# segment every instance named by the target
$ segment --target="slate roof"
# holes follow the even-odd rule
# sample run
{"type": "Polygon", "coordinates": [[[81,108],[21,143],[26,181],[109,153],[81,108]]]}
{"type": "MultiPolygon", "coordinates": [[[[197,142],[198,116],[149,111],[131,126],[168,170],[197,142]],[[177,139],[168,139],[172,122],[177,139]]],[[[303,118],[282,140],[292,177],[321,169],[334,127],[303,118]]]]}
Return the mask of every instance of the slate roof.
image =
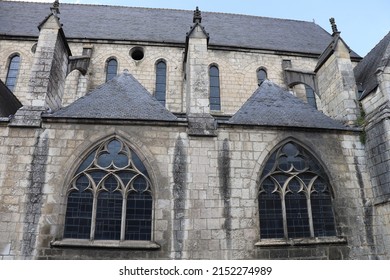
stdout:
{"type": "MultiPolygon", "coordinates": [[[[186,34],[192,25],[193,11],[128,7],[95,5],[65,4],[60,4],[60,19],[67,38],[85,39],[83,38],[97,39],[124,40],[147,42],[160,42],[185,44],[186,34]]],[[[222,13],[202,12],[202,24],[210,35],[209,45],[238,47],[293,52],[321,55],[332,39],[331,35],[319,26],[312,22],[222,13]]],[[[29,36],[38,37],[37,25],[49,14],[51,3],[36,3],[0,1],[0,35],[29,36]]],[[[359,58],[358,54],[352,53],[353,57],[359,58]]]]}
{"type": "Polygon", "coordinates": [[[286,90],[266,79],[241,108],[232,117],[228,122],[232,124],[265,126],[286,127],[295,127],[312,128],[331,129],[344,130],[348,128],[339,122],[332,119],[308,104],[296,97],[286,90]]]}
{"type": "Polygon", "coordinates": [[[354,69],[355,78],[358,85],[360,85],[362,90],[364,91],[361,98],[363,98],[373,91],[378,85],[378,81],[375,73],[379,67],[383,67],[390,66],[390,32],[364,57],[364,58],[354,69]]]}
{"type": "Polygon", "coordinates": [[[46,117],[59,118],[84,119],[139,120],[162,121],[175,121],[178,119],[170,112],[145,89],[132,75],[126,71],[114,78],[68,106],[60,109],[54,113],[45,115],[46,117]]]}

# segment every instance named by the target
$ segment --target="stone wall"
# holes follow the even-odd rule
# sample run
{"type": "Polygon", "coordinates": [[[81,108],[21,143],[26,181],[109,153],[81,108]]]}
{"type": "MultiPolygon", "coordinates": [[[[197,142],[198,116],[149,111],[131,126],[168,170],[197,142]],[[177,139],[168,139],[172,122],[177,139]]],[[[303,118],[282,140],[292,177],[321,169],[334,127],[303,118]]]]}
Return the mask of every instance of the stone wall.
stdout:
{"type": "Polygon", "coordinates": [[[5,162],[1,176],[1,197],[2,217],[0,233],[2,237],[1,258],[76,259],[149,259],[287,259],[361,259],[372,258],[369,239],[373,229],[367,221],[364,207],[365,187],[361,184],[367,180],[362,158],[358,135],[354,132],[334,133],[307,130],[301,131],[220,126],[217,137],[199,137],[187,135],[185,126],[121,125],[87,124],[59,124],[45,122],[42,129],[34,130],[19,128],[2,128],[2,142],[1,155],[5,162]],[[144,159],[153,184],[154,210],[154,240],[162,247],[157,250],[123,250],[102,248],[98,249],[51,247],[51,242],[62,238],[67,196],[66,191],[69,181],[83,157],[100,141],[115,134],[126,140],[144,159]],[[287,139],[293,139],[311,151],[323,164],[330,178],[334,192],[333,202],[338,236],[343,238],[329,243],[314,242],[310,245],[266,245],[259,243],[258,188],[257,183],[266,159],[276,146],[287,139]]]}
{"type": "MultiPolygon", "coordinates": [[[[167,62],[167,108],[173,112],[185,112],[185,95],[184,88],[183,57],[184,47],[166,46],[142,45],[145,57],[140,61],[133,60],[129,53],[132,48],[138,46],[130,44],[94,43],[90,65],[86,76],[80,75],[76,78],[77,69],[69,74],[66,81],[63,104],[65,106],[99,86],[105,82],[105,68],[107,59],[114,56],[118,62],[118,74],[126,68],[153,95],[155,88],[155,63],[161,59],[167,62]],[[76,92],[74,86],[80,87],[76,92]]],[[[232,51],[220,50],[213,48],[209,48],[205,60],[206,65],[214,64],[218,65],[220,71],[221,95],[221,113],[228,114],[234,114],[258,87],[257,82],[256,70],[261,66],[266,69],[270,80],[286,88],[282,67],[282,60],[290,60],[294,69],[305,71],[313,71],[317,62],[315,58],[272,54],[253,50],[232,51]]],[[[23,104],[27,104],[29,93],[28,87],[34,55],[31,51],[34,41],[15,41],[1,40],[0,62],[0,79],[5,80],[8,67],[7,62],[10,54],[17,52],[21,53],[21,68],[14,93],[23,104]]],[[[84,43],[70,43],[69,44],[73,56],[78,56],[82,55],[84,43]]],[[[323,109],[319,105],[319,110],[323,109]]]]}

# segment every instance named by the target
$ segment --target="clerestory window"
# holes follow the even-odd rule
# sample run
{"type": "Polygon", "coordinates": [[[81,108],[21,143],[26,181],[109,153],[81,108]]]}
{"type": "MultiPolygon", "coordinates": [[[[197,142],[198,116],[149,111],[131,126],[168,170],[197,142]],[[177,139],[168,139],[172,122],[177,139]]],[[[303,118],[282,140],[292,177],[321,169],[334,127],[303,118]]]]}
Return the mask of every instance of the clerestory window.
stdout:
{"type": "Polygon", "coordinates": [[[159,61],[156,65],[156,86],[155,95],[156,99],[162,103],[165,107],[166,99],[166,63],[163,61],[159,61]]]}
{"type": "Polygon", "coordinates": [[[257,71],[257,75],[258,85],[260,86],[264,80],[268,79],[267,78],[267,73],[265,69],[263,68],[259,68],[257,71]]]}
{"type": "Polygon", "coordinates": [[[13,91],[16,84],[16,82],[19,70],[20,64],[20,56],[18,55],[13,55],[10,59],[5,85],[12,91],[13,91]]]}
{"type": "Polygon", "coordinates": [[[118,63],[116,59],[112,58],[108,60],[106,64],[106,82],[112,79],[117,76],[118,63]]]}
{"type": "Polygon", "coordinates": [[[152,216],[153,202],[151,190],[151,184],[146,168],[135,152],[124,142],[116,137],[102,143],[90,153],[77,169],[68,187],[67,207],[65,221],[64,238],[99,240],[151,240],[152,234],[152,216]]]}
{"type": "Polygon", "coordinates": [[[302,147],[294,142],[288,142],[275,151],[268,160],[266,164],[260,179],[260,187],[258,197],[260,225],[260,238],[293,238],[314,237],[335,236],[336,234],[332,204],[332,197],[330,184],[324,171],[319,162],[302,147]]]}
{"type": "Polygon", "coordinates": [[[209,69],[209,77],[210,87],[209,94],[210,110],[214,110],[217,111],[221,110],[220,89],[220,85],[219,70],[217,66],[216,65],[212,65],[209,69]]]}

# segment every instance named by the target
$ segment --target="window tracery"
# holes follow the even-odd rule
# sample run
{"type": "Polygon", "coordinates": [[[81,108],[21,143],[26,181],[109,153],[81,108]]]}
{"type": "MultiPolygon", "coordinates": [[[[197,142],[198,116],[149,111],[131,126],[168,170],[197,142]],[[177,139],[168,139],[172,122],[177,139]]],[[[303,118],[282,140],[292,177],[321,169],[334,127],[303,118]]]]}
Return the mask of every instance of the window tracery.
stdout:
{"type": "Polygon", "coordinates": [[[323,169],[319,163],[307,152],[302,147],[295,143],[290,141],[282,146],[273,153],[266,164],[260,180],[259,200],[260,234],[262,238],[294,238],[311,237],[334,236],[336,235],[332,205],[332,199],[330,185],[323,169]]]}
{"type": "Polygon", "coordinates": [[[88,239],[93,240],[151,240],[153,202],[152,198],[151,185],[145,166],[135,152],[125,143],[116,137],[104,142],[94,149],[80,165],[70,183],[68,189],[67,207],[65,221],[64,238],[88,239]]]}

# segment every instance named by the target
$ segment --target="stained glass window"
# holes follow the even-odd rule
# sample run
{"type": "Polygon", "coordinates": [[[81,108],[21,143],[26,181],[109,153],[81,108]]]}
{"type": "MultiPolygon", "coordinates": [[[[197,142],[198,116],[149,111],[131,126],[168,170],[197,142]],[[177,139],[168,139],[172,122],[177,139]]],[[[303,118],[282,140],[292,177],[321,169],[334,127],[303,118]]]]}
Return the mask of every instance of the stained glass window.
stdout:
{"type": "Polygon", "coordinates": [[[260,181],[260,186],[258,199],[259,205],[260,231],[261,238],[294,238],[311,237],[332,236],[336,235],[333,212],[331,191],[329,182],[323,169],[316,159],[311,155],[301,146],[293,142],[288,142],[275,151],[270,157],[265,166],[260,181]]]}
{"type": "Polygon", "coordinates": [[[151,240],[152,218],[153,201],[151,191],[151,184],[145,166],[137,155],[129,146],[119,139],[114,138],[104,142],[88,154],[77,170],[69,186],[65,223],[64,238],[71,238],[97,240],[151,240]]]}

